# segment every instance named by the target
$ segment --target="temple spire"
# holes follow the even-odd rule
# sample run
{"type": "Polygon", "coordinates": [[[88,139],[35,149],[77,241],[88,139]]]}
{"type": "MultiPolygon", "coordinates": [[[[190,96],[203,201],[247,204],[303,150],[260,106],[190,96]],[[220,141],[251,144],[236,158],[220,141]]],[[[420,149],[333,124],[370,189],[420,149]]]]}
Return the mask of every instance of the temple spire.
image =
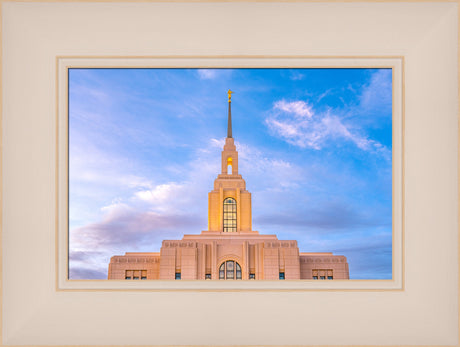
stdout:
{"type": "Polygon", "coordinates": [[[233,93],[229,88],[228,93],[228,123],[227,138],[232,138],[232,129],[231,112],[231,94],[233,93]]]}

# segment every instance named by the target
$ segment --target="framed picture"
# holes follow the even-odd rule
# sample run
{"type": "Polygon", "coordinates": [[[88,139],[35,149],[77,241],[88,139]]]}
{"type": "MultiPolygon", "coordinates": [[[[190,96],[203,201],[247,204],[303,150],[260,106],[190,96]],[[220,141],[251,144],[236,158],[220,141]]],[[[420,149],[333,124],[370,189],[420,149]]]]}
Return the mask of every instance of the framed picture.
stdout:
{"type": "MultiPolygon", "coordinates": [[[[458,2],[196,2],[196,3],[2,3],[3,78],[3,305],[2,345],[458,345],[458,2]],[[305,199],[305,166],[298,166],[302,177],[289,176],[289,171],[278,169],[277,187],[284,182],[297,187],[284,187],[304,207],[308,200],[320,205],[304,213],[321,215],[323,201],[339,201],[358,184],[369,188],[351,209],[325,216],[331,222],[341,212],[350,220],[352,211],[380,217],[390,228],[353,234],[354,244],[368,251],[363,260],[369,270],[372,259],[383,259],[383,274],[366,277],[338,246],[330,250],[316,246],[320,237],[305,241],[304,234],[282,234],[263,241],[263,250],[248,241],[266,237],[249,224],[255,215],[259,224],[264,225],[255,207],[269,197],[262,187],[265,182],[251,168],[260,167],[250,150],[264,148],[261,158],[292,167],[295,160],[315,160],[298,149],[320,151],[327,136],[335,141],[329,151],[320,153],[336,159],[352,152],[365,163],[364,155],[371,152],[380,157],[372,172],[382,172],[383,180],[367,181],[351,166],[349,176],[337,179],[336,200],[321,199],[320,194],[305,199]],[[146,224],[164,221],[160,190],[198,180],[205,202],[172,204],[171,210],[203,210],[209,215],[198,212],[178,214],[185,225],[179,234],[160,233],[155,240],[140,234],[143,223],[127,213],[142,204],[146,224]],[[372,137],[360,123],[352,123],[359,110],[350,107],[374,76],[388,94],[368,95],[372,115],[387,114],[390,106],[390,125],[374,124],[372,137]],[[341,109],[327,104],[328,88],[350,89],[335,96],[353,114],[337,114],[341,109]],[[103,221],[133,225],[128,243],[115,241],[122,235],[103,221]],[[236,83],[236,73],[241,79],[236,88],[212,84],[219,73],[234,76],[226,81],[236,83]],[[195,145],[202,155],[196,172],[191,164],[178,165],[199,152],[180,151],[195,145]],[[207,126],[194,126],[180,109],[193,111],[195,115],[215,114],[215,118],[195,118],[207,126]],[[126,139],[132,150],[122,154],[113,137],[126,139]],[[257,103],[248,89],[259,90],[265,109],[250,106],[257,103]],[[350,85],[320,74],[343,72],[350,85]],[[230,236],[232,246],[212,246],[212,240],[230,236]],[[263,100],[270,85],[282,86],[283,79],[292,83],[273,91],[272,98],[263,100]],[[207,87],[186,90],[190,75],[207,87]],[[390,193],[385,205],[379,210],[379,189],[390,193]],[[226,196],[221,185],[235,184],[235,196],[226,196]],[[174,132],[161,127],[158,114],[165,115],[174,132]],[[124,176],[138,182],[122,194],[124,176]],[[105,131],[91,133],[88,117],[105,131]],[[271,139],[258,138],[248,127],[255,127],[271,139]],[[155,164],[141,168],[142,158],[149,157],[155,164]],[[172,133],[183,140],[168,147],[172,133]],[[198,144],[199,134],[205,134],[208,147],[198,144]],[[196,230],[193,215],[206,225],[196,230]],[[258,202],[249,183],[263,196],[258,202]],[[295,98],[300,89],[313,94],[295,98]],[[113,259],[105,268],[96,262],[113,259]],[[155,141],[145,144],[151,130],[155,141]],[[249,118],[251,108],[260,119],[249,118]],[[167,161],[169,172],[159,170],[167,161]],[[116,248],[126,243],[135,249],[116,248]],[[125,104],[122,92],[130,92],[125,104]],[[104,189],[104,184],[122,190],[104,189]]],[[[304,210],[270,191],[283,205],[278,212],[275,205],[266,204],[269,223],[286,226],[281,213],[304,210]]],[[[345,242],[343,236],[322,234],[329,241],[345,242]]],[[[265,166],[263,174],[273,181],[273,172],[265,166]]]]}
{"type": "Polygon", "coordinates": [[[208,58],[205,64],[216,67],[204,69],[199,58],[177,59],[174,70],[164,66],[161,59],[90,59],[60,57],[58,62],[60,75],[59,95],[70,95],[61,101],[59,114],[60,132],[60,220],[59,237],[61,249],[59,282],[63,289],[96,285],[100,288],[133,288],[129,282],[75,282],[80,279],[151,280],[137,288],[223,289],[270,289],[403,289],[402,246],[402,155],[402,81],[403,63],[401,58],[303,59],[208,58]],[[219,103],[215,94],[223,81],[235,87],[246,108],[231,106],[231,91],[222,90],[224,111],[222,122],[218,122],[219,103]],[[190,283],[189,280],[204,280],[209,279],[261,279],[265,283],[190,283]],[[145,165],[146,175],[116,163],[124,151],[126,156],[122,161],[134,166],[145,165]],[[186,220],[201,220],[202,232],[194,231],[186,220]],[[334,241],[342,247],[328,251],[350,252],[347,256],[326,252],[334,241]],[[285,132],[290,126],[298,129],[294,137],[285,132]],[[262,219],[261,231],[252,225],[253,215],[256,223],[262,219]],[[329,278],[335,282],[297,281],[329,278]],[[226,264],[239,268],[226,274],[226,264]],[[101,213],[99,217],[83,218],[90,213],[101,213]],[[219,128],[224,137],[212,138],[219,128]],[[234,216],[234,224],[229,228],[228,216],[234,216]],[[233,201],[233,206],[219,206],[226,201],[233,201]],[[368,283],[348,279],[369,279],[368,283]],[[123,168],[124,175],[111,165],[123,168]],[[109,182],[111,176],[116,178],[113,186],[109,182]],[[124,183],[134,179],[141,184],[124,183]],[[158,283],[178,279],[187,281],[158,283]],[[69,267],[69,282],[64,272],[69,267]],[[279,279],[293,280],[280,284],[279,279]],[[367,134],[377,128],[373,136],[367,134]],[[108,206],[99,205],[104,200],[108,206]]]}

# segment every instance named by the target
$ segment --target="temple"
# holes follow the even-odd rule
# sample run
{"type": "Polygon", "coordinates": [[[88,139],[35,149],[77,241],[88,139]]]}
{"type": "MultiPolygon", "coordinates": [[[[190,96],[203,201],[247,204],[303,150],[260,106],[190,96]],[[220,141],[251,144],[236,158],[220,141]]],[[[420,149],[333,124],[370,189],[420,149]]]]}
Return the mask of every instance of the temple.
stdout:
{"type": "Polygon", "coordinates": [[[264,235],[252,229],[252,217],[251,194],[246,188],[246,183],[239,173],[238,166],[238,155],[232,134],[231,101],[231,91],[228,90],[228,120],[227,135],[221,156],[221,172],[214,181],[213,190],[208,193],[208,230],[202,231],[201,234],[184,235],[182,240],[163,240],[160,252],[144,253],[129,253],[111,258],[108,270],[108,279],[129,280],[299,280],[322,280],[349,279],[347,257],[330,253],[313,253],[299,252],[296,240],[278,240],[277,235],[264,235]]]}

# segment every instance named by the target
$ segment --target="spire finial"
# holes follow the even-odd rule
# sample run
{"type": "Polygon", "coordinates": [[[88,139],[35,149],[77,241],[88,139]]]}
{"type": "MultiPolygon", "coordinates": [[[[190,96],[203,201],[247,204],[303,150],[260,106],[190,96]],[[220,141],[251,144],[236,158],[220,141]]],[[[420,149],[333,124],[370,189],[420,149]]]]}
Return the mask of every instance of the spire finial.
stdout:
{"type": "Polygon", "coordinates": [[[232,138],[232,129],[231,112],[231,94],[233,93],[229,88],[228,93],[228,125],[227,138],[232,138]]]}

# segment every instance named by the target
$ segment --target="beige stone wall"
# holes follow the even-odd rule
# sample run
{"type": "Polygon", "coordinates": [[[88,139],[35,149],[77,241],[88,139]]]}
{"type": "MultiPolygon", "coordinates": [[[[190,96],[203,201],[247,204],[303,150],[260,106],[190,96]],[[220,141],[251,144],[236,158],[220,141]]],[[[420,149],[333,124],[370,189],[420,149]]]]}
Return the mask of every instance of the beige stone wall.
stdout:
{"type": "Polygon", "coordinates": [[[263,250],[263,267],[264,271],[263,275],[263,279],[276,280],[280,279],[280,273],[284,273],[285,279],[299,279],[300,274],[299,261],[299,252],[296,241],[273,241],[269,242],[264,242],[262,252],[263,250]]]}
{"type": "Polygon", "coordinates": [[[348,263],[345,256],[335,256],[331,253],[300,253],[296,241],[277,240],[275,235],[244,234],[229,235],[220,234],[208,236],[204,233],[200,235],[186,235],[183,240],[164,240],[160,253],[128,253],[124,256],[113,256],[109,265],[109,279],[125,279],[125,270],[147,270],[147,279],[155,279],[174,280],[176,273],[180,273],[183,280],[205,279],[206,274],[210,274],[213,280],[218,279],[218,267],[227,260],[233,260],[239,263],[242,269],[242,280],[249,279],[250,274],[254,274],[255,279],[278,280],[282,272],[287,280],[312,279],[313,271],[325,276],[331,275],[335,279],[349,279],[348,263]]]}
{"type": "Polygon", "coordinates": [[[160,257],[159,253],[127,253],[123,256],[113,256],[110,261],[108,275],[108,279],[115,279],[124,280],[125,276],[126,270],[147,270],[147,279],[159,279],[160,261],[160,257]]]}
{"type": "Polygon", "coordinates": [[[333,279],[349,279],[349,272],[347,260],[345,256],[338,255],[336,256],[332,255],[332,253],[300,253],[300,279],[312,279],[313,274],[313,270],[332,270],[333,274],[333,279]]]}
{"type": "Polygon", "coordinates": [[[241,205],[240,214],[240,230],[244,232],[248,232],[252,231],[252,212],[251,193],[247,191],[242,191],[240,194],[240,207],[241,205]]]}
{"type": "Polygon", "coordinates": [[[220,231],[221,219],[220,208],[219,203],[220,205],[220,192],[218,191],[211,191],[208,195],[208,230],[211,231],[215,232],[220,231]]]}

